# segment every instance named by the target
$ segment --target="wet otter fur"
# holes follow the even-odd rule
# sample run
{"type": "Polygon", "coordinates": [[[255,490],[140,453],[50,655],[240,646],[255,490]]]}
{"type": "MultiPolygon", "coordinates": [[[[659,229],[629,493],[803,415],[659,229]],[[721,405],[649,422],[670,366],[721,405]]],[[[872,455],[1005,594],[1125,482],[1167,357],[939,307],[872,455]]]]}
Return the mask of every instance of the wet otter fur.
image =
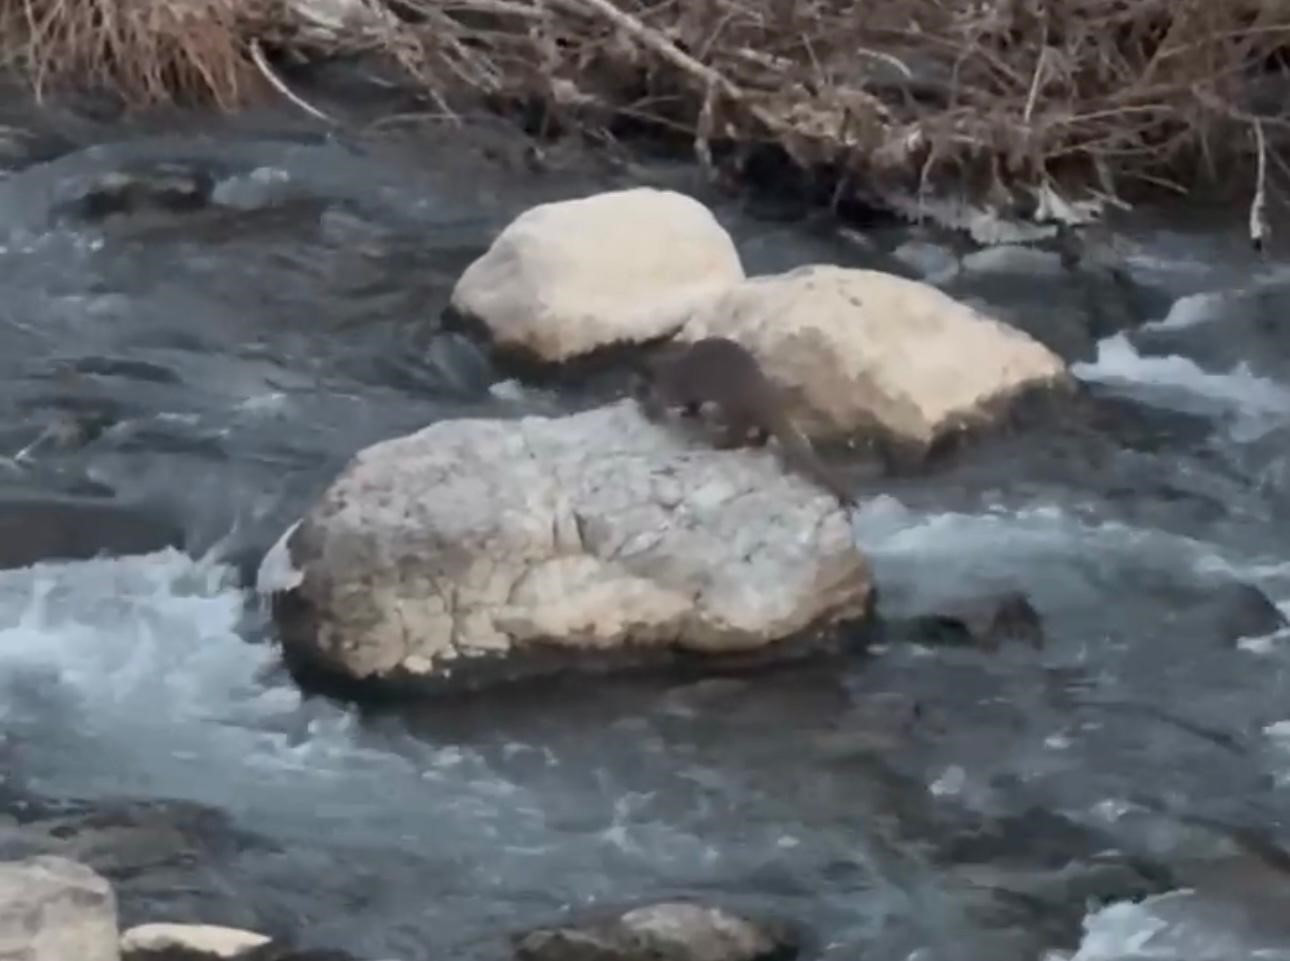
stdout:
{"type": "Polygon", "coordinates": [[[786,460],[835,495],[845,507],[855,506],[854,497],[839,477],[825,466],[802,431],[789,419],[787,402],[775,384],[766,376],[755,356],[740,343],[726,337],[708,337],[664,352],[649,361],[636,397],[649,417],[656,420],[666,408],[680,408],[686,416],[699,416],[705,403],[716,405],[726,434],[715,444],[720,450],[750,444],[761,447],[774,435],[786,460]]]}

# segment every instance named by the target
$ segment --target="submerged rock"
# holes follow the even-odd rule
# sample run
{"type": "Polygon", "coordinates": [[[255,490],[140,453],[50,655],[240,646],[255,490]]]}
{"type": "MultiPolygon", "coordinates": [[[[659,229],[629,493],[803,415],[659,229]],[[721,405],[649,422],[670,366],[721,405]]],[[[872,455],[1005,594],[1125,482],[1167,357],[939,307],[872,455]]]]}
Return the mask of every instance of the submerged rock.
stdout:
{"type": "Polygon", "coordinates": [[[106,172],[88,180],[75,195],[55,207],[54,216],[94,223],[114,216],[158,211],[181,213],[201,209],[209,204],[214,183],[212,173],[193,164],[175,161],[168,163],[162,162],[106,172]]]}
{"type": "Polygon", "coordinates": [[[938,286],[954,278],[961,270],[960,260],[952,250],[944,245],[910,239],[892,251],[892,257],[900,264],[915,272],[922,281],[938,286]]]}
{"type": "Polygon", "coordinates": [[[913,617],[906,626],[915,639],[922,643],[973,646],[986,650],[997,650],[1004,641],[1016,640],[1038,649],[1044,645],[1044,632],[1042,618],[1025,595],[1019,592],[1005,592],[999,594],[946,600],[932,611],[913,617]]]}
{"type": "Polygon", "coordinates": [[[1086,257],[1067,260],[1059,252],[1025,247],[1006,246],[977,251],[963,258],[963,270],[943,285],[947,293],[965,302],[979,304],[994,317],[1030,335],[1070,363],[1095,359],[1098,341],[1121,330],[1135,328],[1165,304],[1155,292],[1131,281],[1115,263],[1105,264],[1086,257]]]}
{"type": "Polygon", "coordinates": [[[303,520],[279,540],[261,565],[260,590],[276,595],[274,609],[289,659],[338,677],[460,682],[480,676],[525,673],[527,668],[689,652],[707,655],[748,654],[821,626],[866,616],[871,589],[868,567],[854,543],[849,524],[833,496],[781,468],[772,450],[715,450],[650,422],[631,400],[567,417],[447,421],[361,451],[303,520]]]}
{"type": "Polygon", "coordinates": [[[963,257],[961,263],[964,270],[976,274],[998,273],[1011,275],[1042,276],[1052,279],[1061,276],[1064,270],[1060,255],[1054,251],[1041,250],[1021,245],[998,245],[973,252],[963,257]]]}
{"type": "Polygon", "coordinates": [[[816,435],[842,435],[873,428],[916,450],[924,450],[940,439],[970,424],[992,422],[1009,400],[1027,389],[1070,383],[1063,361],[1032,338],[951,298],[929,284],[877,271],[813,265],[778,275],[750,278],[693,311],[681,335],[686,341],[714,335],[736,338],[756,354],[770,376],[791,390],[803,428],[816,435]]]}
{"type": "Polygon", "coordinates": [[[234,175],[216,183],[211,190],[211,203],[239,210],[258,210],[289,199],[294,186],[289,172],[278,167],[265,166],[256,168],[247,173],[234,175]]]}
{"type": "Polygon", "coordinates": [[[1256,586],[1236,581],[1218,584],[1197,597],[1190,611],[1176,609],[1162,613],[1162,626],[1168,628],[1179,620],[1193,618],[1204,633],[1221,644],[1235,644],[1239,641],[1266,636],[1283,629],[1290,623],[1280,609],[1256,586]]]}
{"type": "Polygon", "coordinates": [[[515,951],[518,961],[767,961],[793,958],[798,952],[793,938],[785,931],[772,929],[713,907],[683,902],[666,902],[632,909],[615,918],[586,924],[547,928],[531,931],[516,940],[515,951]]]}
{"type": "Polygon", "coordinates": [[[57,856],[42,855],[22,860],[0,863],[0,958],[15,961],[118,961],[117,916],[115,896],[109,883],[87,866],[57,856]]]}
{"type": "Polygon", "coordinates": [[[678,192],[639,187],[535,206],[517,217],[458,279],[450,304],[459,315],[481,322],[497,345],[548,361],[564,361],[620,341],[636,342],[674,333],[689,306],[744,278],[744,273],[732,238],[703,204],[678,192]]]}
{"type": "Polygon", "coordinates": [[[855,696],[852,705],[841,715],[837,726],[812,738],[813,746],[824,756],[834,760],[839,760],[872,754],[908,750],[923,718],[923,708],[916,698],[900,691],[883,691],[855,696]]]}
{"type": "Polygon", "coordinates": [[[425,366],[433,372],[435,386],[441,389],[465,396],[478,396],[486,393],[498,380],[496,373],[484,352],[472,341],[459,333],[441,332],[434,337],[426,349],[425,366]]]}

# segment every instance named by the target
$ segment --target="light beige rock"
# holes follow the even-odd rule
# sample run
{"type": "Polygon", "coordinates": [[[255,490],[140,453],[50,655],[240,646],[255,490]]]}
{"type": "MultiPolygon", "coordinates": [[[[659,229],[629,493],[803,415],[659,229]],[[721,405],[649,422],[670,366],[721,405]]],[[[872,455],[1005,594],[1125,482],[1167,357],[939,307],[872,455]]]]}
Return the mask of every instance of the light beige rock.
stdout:
{"type": "Polygon", "coordinates": [[[444,421],[404,438],[382,442],[361,452],[302,521],[269,552],[262,563],[262,590],[282,589],[306,606],[308,619],[279,619],[285,645],[328,668],[351,676],[437,674],[458,669],[474,655],[556,649],[581,653],[672,644],[694,651],[728,652],[758,649],[818,623],[863,615],[870,590],[869,572],[836,499],[783,467],[773,449],[720,451],[676,425],[653,425],[631,400],[567,417],[444,421]]]}
{"type": "Polygon", "coordinates": [[[786,931],[776,931],[716,907],[680,901],[654,904],[632,909],[617,917],[585,924],[534,930],[517,939],[516,954],[519,961],[562,961],[569,958],[596,958],[605,961],[751,961],[763,958],[793,956],[792,944],[785,939],[786,931]]]}
{"type": "Polygon", "coordinates": [[[201,952],[220,958],[232,958],[268,943],[272,940],[264,935],[239,929],[212,925],[168,923],[147,923],[130,928],[122,934],[120,946],[128,961],[146,961],[149,954],[184,949],[201,952]]]}
{"type": "Polygon", "coordinates": [[[57,856],[41,855],[27,859],[0,863],[0,960],[17,961],[119,961],[116,900],[110,883],[86,865],[57,856]]]}
{"type": "Polygon", "coordinates": [[[750,959],[769,956],[777,946],[773,938],[749,921],[718,908],[684,902],[668,902],[634,909],[624,914],[620,923],[624,932],[630,934],[632,941],[649,943],[655,956],[689,959],[693,961],[729,961],[746,958],[750,959]]]}
{"type": "Polygon", "coordinates": [[[965,423],[990,421],[999,405],[1025,388],[1069,381],[1063,360],[1029,336],[964,304],[928,284],[876,271],[813,264],[782,274],[749,278],[693,312],[679,338],[687,340],[718,334],[738,340],[757,355],[768,374],[790,392],[805,430],[818,436],[851,433],[875,424],[920,447],[965,423]]]}
{"type": "Polygon", "coordinates": [[[539,205],[521,214],[502,231],[487,251],[469,266],[456,283],[451,302],[455,311],[482,322],[498,345],[527,351],[547,361],[562,361],[617,342],[637,342],[675,332],[689,310],[745,277],[733,240],[705,206],[684,194],[650,188],[635,188],[539,205]]]}

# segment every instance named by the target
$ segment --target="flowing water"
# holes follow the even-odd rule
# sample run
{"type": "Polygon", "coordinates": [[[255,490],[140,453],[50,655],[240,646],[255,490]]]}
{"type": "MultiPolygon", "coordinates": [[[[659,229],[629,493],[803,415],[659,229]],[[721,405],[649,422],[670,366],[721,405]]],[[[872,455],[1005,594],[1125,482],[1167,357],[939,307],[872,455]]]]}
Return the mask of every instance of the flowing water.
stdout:
{"type": "MultiPolygon", "coordinates": [[[[648,179],[700,191],[736,236],[751,272],[819,260],[888,268],[905,232],[888,229],[861,243],[844,231],[768,220],[702,192],[691,169],[660,165],[532,171],[447,130],[361,138],[304,134],[267,115],[171,135],[95,131],[0,180],[0,409],[0,481],[9,495],[114,494],[181,523],[184,543],[150,552],[0,570],[0,725],[14,831],[70,838],[119,885],[125,922],[170,918],[235,923],[374,958],[502,958],[506,934],[559,919],[565,909],[687,895],[800,922],[812,933],[806,956],[837,959],[1290,958],[1290,924],[1277,909],[1277,860],[1232,841],[1238,830],[1275,843],[1290,785],[1290,636],[1220,637],[1211,606],[1230,584],[1249,584],[1290,606],[1290,535],[1279,519],[1290,495],[1290,344],[1282,332],[1287,268],[1249,254],[1227,222],[1136,224],[1124,265],[1137,291],[1135,329],[1099,333],[1074,369],[1090,394],[1073,423],[987,441],[930,476],[872,485],[854,527],[876,570],[885,614],[916,613],[953,594],[1023,589],[1045,619],[1046,645],[985,651],[895,641],[860,654],[734,679],[560,681],[458,702],[376,712],[301,694],[282,670],[248,577],[260,552],[359,447],[448,416],[569,408],[587,399],[555,388],[491,394],[488,362],[437,322],[455,277],[511,216],[535,202],[648,179]],[[164,160],[209,171],[224,202],[195,211],[97,219],[76,203],[95,176],[164,160]],[[881,715],[894,694],[918,701],[919,716],[896,730],[881,715]],[[72,423],[80,440],[60,444],[57,427],[72,423]]],[[[1040,332],[1069,289],[1060,278],[995,277],[982,297],[1040,332]]]]}

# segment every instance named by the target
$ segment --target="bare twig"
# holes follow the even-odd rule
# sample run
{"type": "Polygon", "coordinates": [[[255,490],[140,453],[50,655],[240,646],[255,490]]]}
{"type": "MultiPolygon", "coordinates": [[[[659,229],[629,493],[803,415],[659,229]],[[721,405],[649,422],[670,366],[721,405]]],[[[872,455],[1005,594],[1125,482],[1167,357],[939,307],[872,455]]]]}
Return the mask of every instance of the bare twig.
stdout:
{"type": "Polygon", "coordinates": [[[286,84],[277,77],[266,60],[258,40],[253,40],[250,45],[251,56],[254,63],[261,72],[267,81],[287,99],[305,112],[326,123],[333,124],[336,123],[329,115],[319,109],[314,107],[294,93],[286,84]]]}
{"type": "Polygon", "coordinates": [[[1029,125],[1032,117],[1047,61],[1048,50],[1047,46],[1042,46],[1036,64],[1030,88],[1022,115],[1023,124],[1029,125]]]}
{"type": "Polygon", "coordinates": [[[1249,220],[1250,240],[1256,249],[1262,249],[1269,227],[1266,210],[1266,145],[1261,122],[1255,121],[1253,127],[1257,145],[1257,166],[1255,191],[1250,207],[1249,220]]]}
{"type": "MultiPolygon", "coordinates": [[[[700,83],[704,91],[715,90],[733,101],[746,102],[746,97],[743,91],[719,71],[707,66],[680,50],[671,40],[630,15],[620,10],[607,0],[556,0],[557,4],[593,12],[636,40],[652,52],[700,83]]],[[[773,131],[781,128],[780,121],[758,105],[750,104],[749,110],[760,122],[773,131]]]]}

